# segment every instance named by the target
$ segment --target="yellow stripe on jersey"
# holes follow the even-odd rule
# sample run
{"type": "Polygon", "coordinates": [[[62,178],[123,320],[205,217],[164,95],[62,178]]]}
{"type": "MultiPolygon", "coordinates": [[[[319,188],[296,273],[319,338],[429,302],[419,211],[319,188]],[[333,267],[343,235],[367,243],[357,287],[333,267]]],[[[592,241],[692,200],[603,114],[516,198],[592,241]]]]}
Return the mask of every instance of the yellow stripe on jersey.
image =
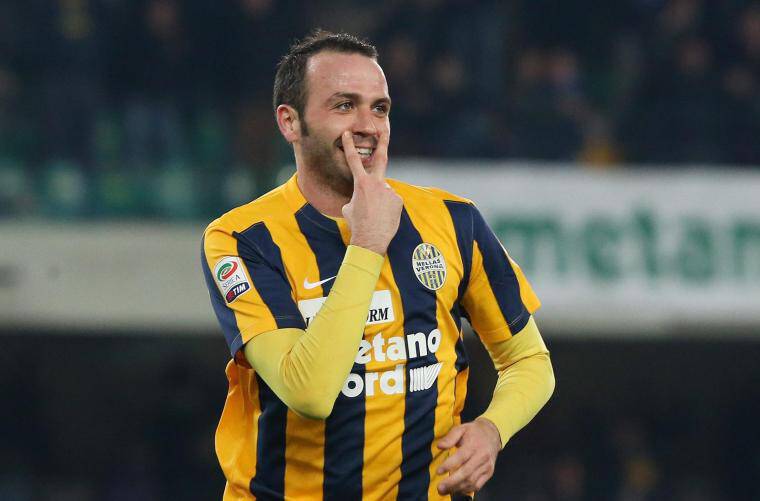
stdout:
{"type": "Polygon", "coordinates": [[[227,397],[219,424],[216,431],[215,448],[221,467],[227,481],[223,497],[224,501],[250,499],[249,481],[256,470],[258,426],[258,418],[261,411],[252,403],[258,401],[258,387],[252,379],[252,372],[241,369],[231,360],[226,369],[229,386],[227,397]]]}
{"type": "Polygon", "coordinates": [[[473,247],[473,269],[478,271],[474,272],[470,279],[470,283],[461,303],[470,315],[472,327],[485,342],[496,342],[508,339],[515,333],[519,332],[527,323],[532,313],[540,307],[540,303],[519,267],[511,260],[492,234],[484,236],[483,240],[475,241],[473,247]],[[492,256],[484,257],[481,245],[485,245],[487,251],[502,254],[496,258],[492,256]],[[486,271],[490,266],[491,272],[486,271]]]}
{"type": "Polygon", "coordinates": [[[517,279],[519,286],[521,300],[528,311],[532,314],[540,308],[541,304],[538,298],[530,285],[521,268],[509,255],[505,248],[504,251],[507,256],[517,279]]]}
{"type": "Polygon", "coordinates": [[[290,411],[287,418],[285,461],[285,498],[290,499],[321,499],[322,490],[323,486],[325,421],[305,418],[290,411]]]}
{"type": "MultiPolygon", "coordinates": [[[[462,343],[461,317],[466,316],[485,341],[501,341],[522,330],[539,304],[518,266],[512,262],[471,202],[439,190],[415,187],[393,180],[387,181],[405,202],[398,234],[390,244],[369,308],[358,352],[331,414],[325,421],[307,420],[288,410],[276,393],[252,369],[230,363],[230,393],[217,433],[217,452],[228,482],[226,499],[254,499],[257,492],[264,497],[310,499],[438,499],[435,471],[444,458],[434,443],[459,422],[466,392],[468,366],[462,343]]],[[[294,177],[284,185],[252,203],[235,209],[210,225],[204,238],[204,272],[214,308],[233,356],[253,337],[270,330],[294,327],[302,330],[314,317],[329,294],[344,255],[349,234],[345,221],[324,216],[305,201],[294,177]]]]}

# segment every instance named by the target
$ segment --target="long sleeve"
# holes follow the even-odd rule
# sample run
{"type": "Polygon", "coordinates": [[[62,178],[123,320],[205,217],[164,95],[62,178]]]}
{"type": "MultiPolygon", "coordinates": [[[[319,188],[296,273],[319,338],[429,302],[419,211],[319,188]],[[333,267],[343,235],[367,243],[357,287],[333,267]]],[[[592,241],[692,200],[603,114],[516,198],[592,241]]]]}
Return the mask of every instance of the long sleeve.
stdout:
{"type": "Polygon", "coordinates": [[[485,343],[489,353],[499,374],[491,403],[482,416],[495,424],[500,434],[503,448],[513,435],[531,421],[548,400],[554,391],[555,381],[553,370],[548,351],[532,316],[525,327],[518,333],[506,340],[485,343]]]}
{"type": "Polygon", "coordinates": [[[318,314],[305,330],[292,328],[278,329],[260,334],[249,341],[244,348],[246,359],[282,401],[296,412],[307,417],[324,418],[328,416],[353,364],[361,341],[371,299],[383,262],[383,256],[360,247],[349,246],[333,286],[318,314]]]}

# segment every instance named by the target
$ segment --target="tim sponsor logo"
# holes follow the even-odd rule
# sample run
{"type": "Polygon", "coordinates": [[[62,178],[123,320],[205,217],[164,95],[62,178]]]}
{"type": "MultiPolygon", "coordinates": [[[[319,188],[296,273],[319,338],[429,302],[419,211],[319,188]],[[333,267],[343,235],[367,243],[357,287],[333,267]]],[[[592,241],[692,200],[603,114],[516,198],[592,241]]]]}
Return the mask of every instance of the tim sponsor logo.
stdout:
{"type": "Polygon", "coordinates": [[[222,259],[215,265],[214,272],[214,277],[220,291],[227,303],[230,303],[252,288],[249,281],[240,258],[235,256],[227,256],[222,259]]]}

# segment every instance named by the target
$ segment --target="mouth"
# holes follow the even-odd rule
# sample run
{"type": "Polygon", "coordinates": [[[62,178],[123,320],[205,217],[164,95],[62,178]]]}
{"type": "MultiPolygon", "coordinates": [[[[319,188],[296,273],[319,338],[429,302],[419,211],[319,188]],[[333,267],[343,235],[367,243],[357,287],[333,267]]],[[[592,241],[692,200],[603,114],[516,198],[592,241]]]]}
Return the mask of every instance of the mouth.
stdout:
{"type": "MultiPolygon", "coordinates": [[[[375,147],[369,146],[354,146],[361,159],[364,166],[366,166],[370,164],[373,158],[373,154],[375,150],[375,147]]],[[[344,151],[343,145],[339,144],[336,146],[342,151],[344,151]]]]}

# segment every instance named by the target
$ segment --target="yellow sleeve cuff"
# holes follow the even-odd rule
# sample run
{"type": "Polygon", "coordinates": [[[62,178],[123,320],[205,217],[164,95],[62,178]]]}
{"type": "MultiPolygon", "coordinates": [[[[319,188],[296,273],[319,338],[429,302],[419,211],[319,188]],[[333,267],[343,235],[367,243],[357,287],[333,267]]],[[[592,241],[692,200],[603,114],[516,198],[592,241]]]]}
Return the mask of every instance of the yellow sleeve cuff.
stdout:
{"type": "Polygon", "coordinates": [[[347,248],[343,263],[350,263],[351,265],[378,276],[382,267],[385,257],[373,251],[359,246],[349,245],[347,248]]]}

